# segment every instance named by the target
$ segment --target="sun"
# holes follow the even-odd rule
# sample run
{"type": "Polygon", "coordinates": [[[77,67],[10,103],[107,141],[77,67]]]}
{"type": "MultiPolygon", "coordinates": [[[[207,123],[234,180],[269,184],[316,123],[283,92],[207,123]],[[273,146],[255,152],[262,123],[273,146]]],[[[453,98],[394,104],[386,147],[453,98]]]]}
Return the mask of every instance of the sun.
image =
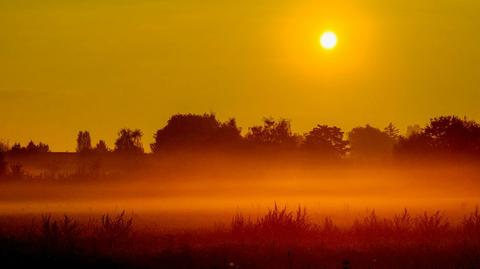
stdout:
{"type": "Polygon", "coordinates": [[[327,31],[322,34],[320,38],[320,43],[323,48],[329,50],[335,48],[337,44],[337,37],[335,33],[330,31],[327,31]]]}

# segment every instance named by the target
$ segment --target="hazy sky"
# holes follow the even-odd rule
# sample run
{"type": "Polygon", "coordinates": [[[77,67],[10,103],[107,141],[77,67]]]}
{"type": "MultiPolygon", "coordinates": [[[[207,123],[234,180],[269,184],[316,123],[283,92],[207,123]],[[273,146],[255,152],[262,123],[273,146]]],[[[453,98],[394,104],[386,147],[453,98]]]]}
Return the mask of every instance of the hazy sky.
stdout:
{"type": "Polygon", "coordinates": [[[145,148],[151,142],[153,132],[164,125],[169,116],[175,113],[192,113],[215,112],[221,120],[235,116],[243,129],[259,123],[264,116],[291,118],[294,131],[303,132],[319,123],[337,125],[347,130],[354,126],[369,123],[382,128],[392,121],[403,129],[411,123],[424,124],[430,117],[442,114],[455,114],[480,120],[480,0],[426,0],[314,1],[244,0],[240,1],[140,0],[0,0],[0,138],[24,143],[31,139],[49,143],[54,150],[74,150],[76,133],[81,129],[90,130],[94,141],[102,137],[111,146],[119,128],[124,127],[143,129],[145,148]],[[326,30],[336,31],[339,40],[338,47],[330,52],[319,47],[319,35],[326,30]]]}

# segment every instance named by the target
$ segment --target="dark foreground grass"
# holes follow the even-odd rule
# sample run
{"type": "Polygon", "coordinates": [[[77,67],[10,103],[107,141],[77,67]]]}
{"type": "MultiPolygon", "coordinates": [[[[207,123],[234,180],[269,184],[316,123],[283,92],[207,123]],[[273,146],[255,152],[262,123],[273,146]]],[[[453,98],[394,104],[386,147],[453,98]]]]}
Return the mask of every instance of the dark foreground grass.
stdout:
{"type": "Polygon", "coordinates": [[[0,268],[228,268],[466,268],[480,268],[480,213],[478,208],[454,226],[439,212],[427,213],[412,217],[407,210],[389,219],[381,218],[372,212],[363,218],[356,220],[350,227],[337,227],[332,219],[327,218],[321,223],[311,223],[305,210],[299,207],[295,212],[276,206],[263,216],[255,219],[238,214],[234,216],[230,227],[170,233],[135,226],[133,218],[123,213],[114,216],[106,214],[99,219],[80,223],[67,216],[61,218],[48,215],[30,223],[21,223],[4,220],[0,230],[0,268]]]}

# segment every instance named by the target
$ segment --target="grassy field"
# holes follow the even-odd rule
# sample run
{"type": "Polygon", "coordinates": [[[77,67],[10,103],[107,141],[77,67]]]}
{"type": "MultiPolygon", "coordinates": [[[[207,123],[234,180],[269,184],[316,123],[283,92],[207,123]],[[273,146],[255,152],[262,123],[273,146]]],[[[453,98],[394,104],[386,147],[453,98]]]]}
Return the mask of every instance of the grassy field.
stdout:
{"type": "Polygon", "coordinates": [[[48,215],[33,217],[3,216],[0,228],[0,255],[2,268],[36,267],[57,268],[266,268],[480,268],[480,211],[476,209],[459,220],[450,220],[439,212],[425,212],[419,215],[411,215],[407,209],[389,218],[380,217],[373,211],[363,217],[357,219],[347,226],[337,226],[334,220],[328,217],[319,222],[312,221],[304,207],[292,211],[275,205],[260,217],[245,216],[239,213],[233,216],[230,224],[213,226],[207,229],[167,230],[151,225],[137,224],[133,216],[124,212],[112,215],[106,214],[98,218],[93,217],[76,220],[68,216],[48,215]]]}
{"type": "Polygon", "coordinates": [[[426,163],[361,163],[345,162],[333,163],[309,162],[299,158],[247,158],[243,156],[189,156],[181,155],[159,160],[147,155],[140,160],[124,159],[114,156],[103,159],[85,159],[66,154],[47,154],[43,160],[9,159],[13,163],[21,163],[26,173],[21,177],[5,179],[0,185],[0,268],[44,267],[49,268],[306,268],[480,268],[480,213],[476,206],[480,203],[479,170],[477,163],[430,162],[426,163]],[[53,164],[67,168],[58,171],[53,164]]]}

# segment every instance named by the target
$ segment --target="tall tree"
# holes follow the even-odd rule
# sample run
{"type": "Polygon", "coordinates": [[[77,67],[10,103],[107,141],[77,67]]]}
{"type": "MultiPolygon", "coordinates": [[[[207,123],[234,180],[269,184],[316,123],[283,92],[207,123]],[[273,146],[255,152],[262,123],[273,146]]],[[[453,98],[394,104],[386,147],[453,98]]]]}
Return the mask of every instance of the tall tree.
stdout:
{"type": "Polygon", "coordinates": [[[400,136],[400,132],[398,128],[392,123],[389,123],[384,129],[384,133],[385,133],[392,139],[396,141],[399,137],[400,136]]]}
{"type": "Polygon", "coordinates": [[[214,114],[205,114],[201,115],[189,114],[178,114],[171,117],[168,121],[166,126],[155,133],[154,137],[155,141],[151,146],[152,152],[157,153],[163,150],[182,149],[196,149],[217,148],[221,147],[225,148],[239,143],[241,139],[240,129],[238,128],[234,119],[228,121],[223,123],[217,120],[214,114]]]}
{"type": "Polygon", "coordinates": [[[303,147],[308,151],[321,155],[326,156],[339,157],[343,157],[347,153],[348,149],[348,141],[344,140],[344,132],[340,128],[336,127],[332,127],[325,125],[318,125],[313,129],[309,133],[305,134],[305,139],[303,143],[303,147]]]}
{"type": "MultiPolygon", "coordinates": [[[[39,141],[38,145],[36,144],[32,141],[30,141],[25,148],[22,148],[22,152],[29,153],[27,154],[38,153],[46,153],[50,151],[49,147],[47,144],[40,142],[39,141]]],[[[12,149],[13,151],[13,148],[12,149]]]]}
{"type": "Polygon", "coordinates": [[[403,154],[415,154],[419,155],[428,154],[456,154],[473,155],[478,156],[480,153],[480,125],[474,121],[468,120],[466,118],[462,119],[456,116],[443,116],[431,119],[429,124],[424,128],[414,134],[400,140],[399,144],[397,147],[397,152],[403,154]]]}
{"type": "Polygon", "coordinates": [[[369,125],[364,126],[366,127],[357,127],[352,129],[348,136],[351,147],[351,153],[352,157],[362,159],[380,159],[387,158],[392,156],[393,150],[395,144],[395,140],[388,134],[380,130],[369,125]]]}
{"type": "Polygon", "coordinates": [[[87,131],[79,131],[77,138],[77,146],[76,151],[79,153],[83,153],[90,152],[92,149],[90,133],[87,131]]]}
{"type": "Polygon", "coordinates": [[[9,151],[10,153],[15,154],[25,153],[26,150],[24,146],[23,148],[20,143],[14,143],[10,150],[9,151]]]}
{"type": "Polygon", "coordinates": [[[143,147],[141,142],[141,138],[143,134],[139,129],[132,130],[127,128],[123,128],[125,129],[121,129],[118,133],[118,137],[115,143],[115,152],[122,153],[142,153],[144,152],[143,147]]]}
{"type": "Polygon", "coordinates": [[[37,152],[40,153],[45,153],[50,152],[49,145],[45,144],[46,143],[39,142],[37,146],[37,152]]]}
{"type": "Polygon", "coordinates": [[[33,141],[29,141],[29,142],[26,147],[26,149],[25,147],[27,153],[37,153],[38,151],[37,147],[33,141]]]}
{"type": "Polygon", "coordinates": [[[459,152],[468,152],[478,148],[478,144],[480,141],[480,127],[476,122],[465,119],[461,119],[456,116],[441,116],[443,117],[433,118],[430,122],[430,124],[425,127],[424,132],[426,136],[430,138],[432,147],[436,150],[442,151],[459,152]]]}
{"type": "Polygon", "coordinates": [[[110,150],[107,145],[105,141],[103,140],[99,140],[99,141],[96,146],[93,150],[94,152],[99,153],[106,153],[110,152],[110,150]]]}
{"type": "Polygon", "coordinates": [[[284,148],[292,148],[298,145],[300,138],[291,131],[291,126],[289,121],[283,119],[276,121],[271,118],[265,118],[263,126],[254,126],[250,128],[246,136],[247,142],[254,146],[277,148],[277,149],[284,148]]]}

